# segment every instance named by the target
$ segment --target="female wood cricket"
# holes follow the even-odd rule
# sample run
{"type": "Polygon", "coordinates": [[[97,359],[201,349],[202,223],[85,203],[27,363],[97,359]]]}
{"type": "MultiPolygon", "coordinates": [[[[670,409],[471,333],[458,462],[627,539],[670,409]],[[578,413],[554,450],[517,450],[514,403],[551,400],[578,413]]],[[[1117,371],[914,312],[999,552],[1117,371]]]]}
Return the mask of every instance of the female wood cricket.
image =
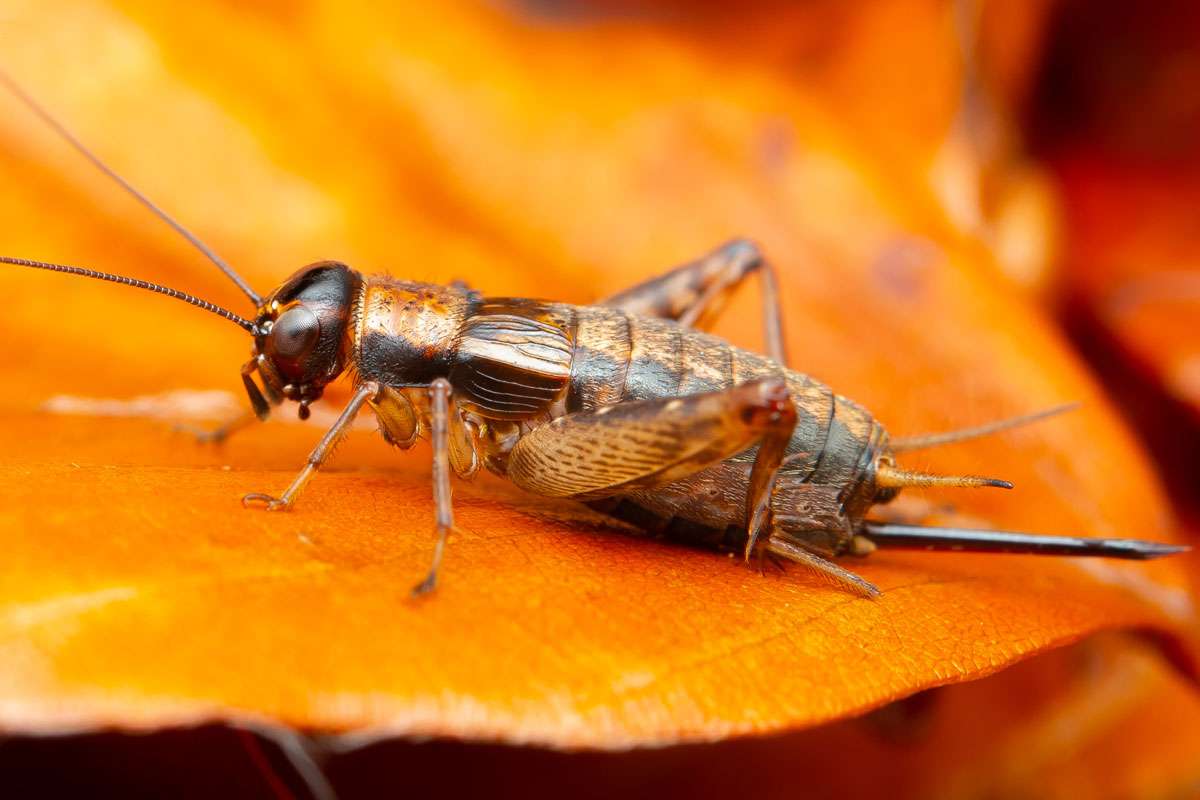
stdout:
{"type": "Polygon", "coordinates": [[[178,290],[128,277],[7,256],[1,262],[117,282],[174,297],[230,320],[252,335],[254,356],[240,370],[252,411],[201,438],[218,441],[287,400],[298,402],[301,419],[331,381],[348,372],[355,386],[353,397],[281,495],[246,494],[244,505],[289,510],[366,404],[376,413],[384,439],[402,449],[427,436],[432,442],[437,541],[430,571],[413,591],[422,594],[434,588],[447,535],[453,526],[449,473],[470,479],[483,467],[538,495],[579,500],[655,534],[741,552],[746,560],[766,554],[799,563],[853,591],[875,597],[876,587],[828,559],[888,547],[1151,558],[1187,549],[1153,542],[1049,536],[893,524],[867,520],[867,513],[908,486],[1011,487],[1006,481],[983,477],[933,475],[904,470],[895,462],[895,454],[986,434],[1046,416],[1062,408],[953,433],[893,440],[866,410],[811,378],[788,368],[774,273],[754,246],[742,240],[591,306],[518,298],[490,298],[464,287],[434,285],[360,273],[340,262],[320,262],[302,268],[264,299],[218,256],[109,168],[1,72],[6,87],[76,149],[201,251],[236,284],[256,308],[250,319],[178,290]],[[756,355],[696,329],[697,321],[752,272],[760,275],[768,356],[756,355]]]}

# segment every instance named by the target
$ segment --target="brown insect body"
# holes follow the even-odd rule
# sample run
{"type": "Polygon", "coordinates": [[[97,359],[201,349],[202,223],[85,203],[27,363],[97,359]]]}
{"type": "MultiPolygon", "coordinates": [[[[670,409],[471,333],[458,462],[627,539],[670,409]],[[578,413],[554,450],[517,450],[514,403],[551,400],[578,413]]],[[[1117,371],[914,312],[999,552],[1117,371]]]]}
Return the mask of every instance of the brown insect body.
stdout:
{"type": "MultiPolygon", "coordinates": [[[[844,553],[863,514],[879,497],[872,477],[879,459],[887,456],[887,433],[865,410],[814,380],[708,334],[682,327],[675,321],[635,316],[619,309],[506,298],[485,298],[465,289],[407,282],[381,276],[362,278],[356,327],[346,332],[359,379],[376,381],[386,388],[379,399],[370,401],[388,441],[405,448],[429,431],[429,411],[424,388],[436,377],[448,378],[453,390],[450,429],[451,466],[460,477],[471,478],[481,465],[507,478],[509,454],[524,434],[566,414],[632,401],[680,397],[728,389],[756,379],[773,378],[785,383],[799,416],[773,491],[772,515],[781,532],[809,538],[829,553],[844,553]]],[[[654,532],[741,548],[745,543],[745,495],[755,451],[753,447],[668,486],[601,493],[621,500],[596,506],[654,532]]],[[[542,494],[597,496],[562,481],[570,462],[558,462],[559,492],[517,475],[517,482],[542,494]]],[[[577,470],[593,475],[604,470],[591,453],[578,452],[577,470]]]]}
{"type": "Polygon", "coordinates": [[[446,538],[453,525],[449,473],[469,479],[483,466],[533,493],[583,501],[650,531],[677,539],[787,558],[865,595],[879,590],[826,557],[870,552],[876,546],[1151,558],[1186,549],[1152,542],[1038,536],[1013,532],[931,528],[867,521],[866,513],[905,486],[1011,486],[996,479],[912,473],[895,467],[893,452],[937,445],[1025,424],[1062,408],[964,431],[892,441],[868,412],[811,378],[788,368],[774,273],[751,243],[738,241],[590,307],[516,298],[487,298],[464,287],[432,285],[362,274],[339,262],[320,262],[299,270],[264,300],[212,251],[99,160],[1,71],[0,82],[81,153],[206,255],[257,307],[253,321],[173,288],[85,268],[0,256],[0,262],[117,282],[174,297],[230,320],[253,335],[254,356],[240,371],[253,411],[200,438],[216,442],[286,400],[297,401],[302,419],[329,382],[350,371],[355,394],[282,495],[249,494],[242,499],[274,510],[289,509],[366,404],[372,406],[386,440],[404,449],[427,436],[433,443],[433,480],[438,538],[432,567],[417,594],[434,587],[446,538]],[[749,352],[695,329],[752,272],[762,279],[762,312],[769,357],[749,352]]]}
{"type": "MultiPolygon", "coordinates": [[[[262,303],[254,324],[256,357],[242,369],[247,391],[260,418],[270,410],[249,375],[258,370],[270,401],[299,400],[301,417],[327,384],[348,369],[354,375],[356,397],[315,450],[307,465],[283,496],[247,495],[272,509],[289,508],[363,404],[372,406],[386,440],[405,449],[424,436],[434,438],[440,541],[435,566],[421,588],[432,588],[445,534],[452,525],[448,472],[470,479],[482,466],[536,494],[576,499],[658,535],[750,554],[757,549],[804,564],[836,582],[870,595],[878,590],[825,557],[868,553],[877,545],[1149,557],[1170,551],[1166,546],[1131,548],[1083,538],[1054,543],[1010,532],[973,533],[868,523],[865,515],[908,485],[1009,486],[995,479],[911,474],[896,468],[887,432],[866,410],[810,377],[684,324],[765,263],[751,244],[737,242],[595,306],[582,306],[520,298],[488,298],[464,287],[419,283],[383,276],[365,276],[338,262],[321,262],[300,270],[262,303]]],[[[777,320],[773,348],[782,350],[777,320]]]]}

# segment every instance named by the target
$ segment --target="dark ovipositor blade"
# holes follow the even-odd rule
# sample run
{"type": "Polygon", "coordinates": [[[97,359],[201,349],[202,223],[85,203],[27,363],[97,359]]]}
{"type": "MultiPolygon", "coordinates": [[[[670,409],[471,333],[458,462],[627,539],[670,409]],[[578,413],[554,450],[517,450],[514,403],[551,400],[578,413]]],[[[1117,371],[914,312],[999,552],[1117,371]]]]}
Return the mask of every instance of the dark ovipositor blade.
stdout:
{"type": "Polygon", "coordinates": [[[1032,534],[1004,531],[937,527],[871,522],[864,523],[860,534],[880,548],[1074,556],[1085,556],[1145,560],[1187,551],[1190,547],[1165,543],[1126,539],[1106,539],[1032,534]]]}

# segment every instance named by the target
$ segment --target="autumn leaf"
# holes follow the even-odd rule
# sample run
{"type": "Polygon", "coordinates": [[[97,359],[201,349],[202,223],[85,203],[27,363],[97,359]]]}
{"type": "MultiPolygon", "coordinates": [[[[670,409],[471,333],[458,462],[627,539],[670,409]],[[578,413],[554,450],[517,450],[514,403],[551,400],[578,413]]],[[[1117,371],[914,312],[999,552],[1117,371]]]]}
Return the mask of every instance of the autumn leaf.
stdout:
{"type": "MultiPolygon", "coordinates": [[[[236,389],[248,342],[230,326],[159,297],[7,268],[1,330],[16,361],[6,373],[0,420],[0,727],[17,732],[159,727],[211,720],[283,725],[370,737],[429,735],[611,749],[780,731],[846,718],[931,687],[980,678],[1027,657],[1111,628],[1151,630],[1189,673],[1195,658],[1192,600],[1180,560],[1138,565],[1013,557],[881,553],[853,566],[885,592],[876,602],[849,596],[797,570],[760,576],[725,557],[634,537],[573,506],[531,498],[492,478],[454,487],[457,526],[437,595],[413,602],[407,591],[427,566],[433,542],[427,450],[397,454],[368,430],[358,431],[286,516],[242,510],[240,495],[285,487],[337,406],[307,425],[281,420],[238,435],[221,450],[203,449],[170,428],[178,418],[211,416],[236,389]]],[[[21,11],[22,38],[6,47],[5,64],[124,173],[188,222],[264,292],[305,262],[335,256],[363,270],[441,281],[463,278],[484,292],[588,302],[742,234],[758,239],[779,269],[795,366],[869,406],[895,434],[937,430],[1082,400],[1081,411],[1010,435],[930,453],[913,466],[1002,475],[1018,485],[1016,493],[928,493],[909,505],[975,524],[1038,532],[1171,539],[1174,523],[1148,460],[1049,321],[999,275],[980,248],[950,225],[927,185],[894,180],[815,90],[750,57],[730,67],[727,50],[618,21],[550,28],[488,5],[442,4],[357,14],[330,5],[238,15],[221,6],[80,2],[67,13],[21,11]]],[[[8,100],[0,126],[1,211],[7,252],[151,277],[242,309],[233,287],[8,100]]],[[[757,300],[743,291],[717,328],[733,342],[758,347],[757,300]]]]}
{"type": "Polygon", "coordinates": [[[344,796],[373,796],[384,786],[465,795],[486,793],[502,797],[554,797],[579,790],[595,798],[631,794],[678,796],[831,797],[964,798],[1031,795],[1045,798],[1186,796],[1196,780],[1200,740],[1200,703],[1192,685],[1167,669],[1145,644],[1122,636],[1101,636],[1029,659],[990,678],[923,693],[868,716],[785,735],[619,753],[565,753],[439,741],[419,744],[384,742],[331,757],[329,768],[344,796]]]}

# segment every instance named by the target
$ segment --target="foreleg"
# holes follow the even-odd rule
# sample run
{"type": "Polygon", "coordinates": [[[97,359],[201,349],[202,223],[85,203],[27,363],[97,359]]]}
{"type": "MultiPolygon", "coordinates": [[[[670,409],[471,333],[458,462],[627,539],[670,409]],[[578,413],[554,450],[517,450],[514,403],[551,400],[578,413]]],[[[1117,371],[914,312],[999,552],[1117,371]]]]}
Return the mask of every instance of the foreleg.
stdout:
{"type": "Polygon", "coordinates": [[[271,405],[279,405],[283,400],[271,388],[271,383],[264,381],[267,392],[266,398],[252,379],[253,372],[261,367],[264,358],[260,356],[245,363],[241,369],[242,380],[253,410],[245,410],[212,430],[185,424],[176,424],[175,430],[191,434],[201,444],[221,444],[232,434],[249,426],[257,421],[264,421],[269,417],[271,405]]]}
{"type": "Polygon", "coordinates": [[[282,495],[277,498],[267,494],[255,493],[245,495],[241,500],[245,506],[261,502],[267,510],[288,510],[293,504],[297,496],[336,447],[365,403],[378,396],[381,390],[379,383],[369,382],[361,385],[341,414],[310,454],[307,463],[282,495]]]}

